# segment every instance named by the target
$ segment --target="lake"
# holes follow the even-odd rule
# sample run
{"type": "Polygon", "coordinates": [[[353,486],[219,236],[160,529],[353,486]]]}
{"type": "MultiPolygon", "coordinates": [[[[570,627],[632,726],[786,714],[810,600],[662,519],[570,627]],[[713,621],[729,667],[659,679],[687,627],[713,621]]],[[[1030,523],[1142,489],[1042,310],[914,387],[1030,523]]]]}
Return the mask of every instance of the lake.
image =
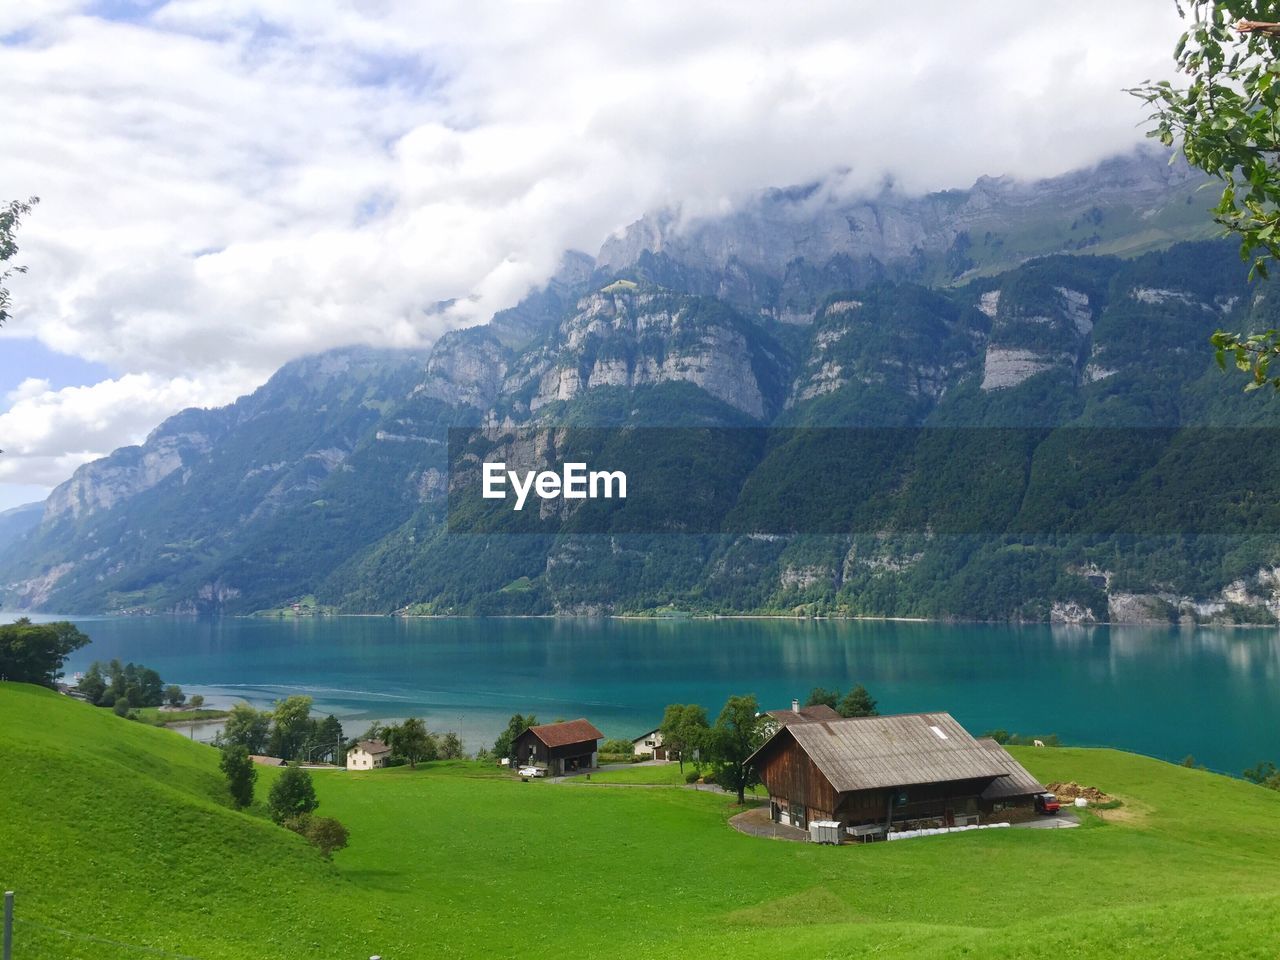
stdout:
{"type": "Polygon", "coordinates": [[[1280,631],[1263,629],[960,625],[865,621],[534,619],[404,619],[364,617],[295,620],[71,617],[94,641],[68,664],[68,674],[111,657],[143,663],[217,706],[243,699],[261,707],[294,692],[314,696],[318,710],[337,714],[349,736],[361,733],[370,720],[422,716],[432,730],[457,729],[471,750],[491,742],[512,712],[535,713],[542,722],[587,716],[608,736],[634,737],[658,724],[667,702],[702,702],[713,718],[731,693],[756,693],[765,709],[784,708],[816,685],[844,688],[864,682],[885,712],[947,710],[975,734],[997,727],[1034,736],[1056,732],[1066,744],[1114,746],[1176,761],[1190,754],[1213,769],[1236,773],[1262,759],[1280,759],[1280,631]]]}

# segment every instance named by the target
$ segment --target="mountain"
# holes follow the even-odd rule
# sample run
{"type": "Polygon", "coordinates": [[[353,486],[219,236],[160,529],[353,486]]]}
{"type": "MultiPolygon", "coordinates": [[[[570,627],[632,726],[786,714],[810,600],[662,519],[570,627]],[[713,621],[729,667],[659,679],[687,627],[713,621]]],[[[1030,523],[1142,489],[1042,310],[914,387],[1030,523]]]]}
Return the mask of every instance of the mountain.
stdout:
{"type": "MultiPolygon", "coordinates": [[[[684,223],[675,210],[646,217],[607,242],[597,257],[570,252],[553,281],[486,325],[449,333],[422,354],[344,349],[290,363],[256,392],[221,410],[187,410],[162,424],[142,443],[85,466],[48,498],[41,518],[0,554],[0,591],[7,606],[64,611],[521,613],[686,610],[1072,620],[1274,619],[1280,611],[1280,545],[1267,536],[1025,537],[1026,518],[1060,517],[1076,495],[1058,427],[1273,426],[1276,408],[1213,369],[1206,338],[1217,327],[1275,326],[1267,287],[1252,287],[1230,242],[1186,242],[1215,232],[1191,172],[1142,151],[1063,178],[1031,184],[985,179],[971,189],[909,199],[888,188],[873,198],[844,199],[826,186],[766,192],[730,215],[684,223]],[[571,428],[618,426],[701,429],[708,442],[665,446],[649,431],[610,435],[611,454],[664,472],[677,498],[638,495],[626,504],[640,531],[584,535],[591,513],[566,511],[553,528],[496,537],[450,532],[448,431],[473,427],[510,446],[557,444],[571,428]],[[841,506],[867,521],[846,533],[823,526],[822,504],[811,504],[812,534],[750,532],[780,513],[801,469],[823,460],[813,427],[889,427],[903,431],[882,463],[828,465],[844,477],[841,506]],[[958,507],[967,535],[931,533],[935,508],[962,484],[1000,471],[1021,478],[1013,493],[958,507]],[[940,447],[928,429],[1044,427],[1013,454],[940,447]],[[701,501],[681,482],[693,465],[715,466],[732,479],[717,502],[701,501]],[[779,428],[756,448],[716,443],[716,428],[779,428]]],[[[1149,463],[1129,468],[1124,456],[1092,465],[1155,518],[1175,499],[1149,463]]],[[[1248,529],[1251,488],[1223,507],[1228,529],[1248,529]]],[[[1224,468],[1221,455],[1182,448],[1189,476],[1224,468]]],[[[1238,477],[1271,476],[1270,464],[1242,459],[1238,477]]],[[[529,514],[502,530],[529,529],[529,514]]]]}

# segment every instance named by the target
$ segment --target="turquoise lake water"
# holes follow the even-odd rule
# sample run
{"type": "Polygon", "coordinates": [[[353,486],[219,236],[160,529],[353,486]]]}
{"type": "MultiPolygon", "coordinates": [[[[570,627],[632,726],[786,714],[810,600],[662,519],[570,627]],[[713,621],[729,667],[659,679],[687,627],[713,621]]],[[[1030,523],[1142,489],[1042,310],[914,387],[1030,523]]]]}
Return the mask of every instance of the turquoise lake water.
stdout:
{"type": "Polygon", "coordinates": [[[471,749],[490,742],[512,712],[535,713],[543,721],[587,716],[608,736],[634,737],[656,725],[667,702],[700,702],[714,715],[730,693],[756,693],[765,709],[782,708],[817,685],[843,688],[862,681],[879,701],[882,712],[947,710],[975,734],[996,727],[1031,735],[1056,733],[1068,744],[1114,746],[1172,760],[1191,754],[1213,769],[1236,772],[1265,758],[1280,761],[1280,630],[964,625],[871,622],[742,620],[482,619],[411,620],[371,617],[290,620],[72,617],[94,641],[68,664],[68,674],[112,657],[144,663],[217,706],[241,699],[263,706],[290,693],[309,693],[320,711],[337,714],[349,734],[359,734],[370,720],[422,716],[433,730],[458,729],[471,749]]]}

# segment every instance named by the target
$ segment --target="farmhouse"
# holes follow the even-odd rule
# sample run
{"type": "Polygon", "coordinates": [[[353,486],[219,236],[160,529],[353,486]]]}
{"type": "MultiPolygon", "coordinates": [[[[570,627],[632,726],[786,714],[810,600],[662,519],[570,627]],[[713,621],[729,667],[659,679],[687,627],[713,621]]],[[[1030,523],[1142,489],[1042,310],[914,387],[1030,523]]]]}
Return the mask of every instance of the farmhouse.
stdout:
{"type": "Polygon", "coordinates": [[[793,699],[789,710],[774,710],[765,712],[782,726],[786,726],[791,724],[835,720],[841,719],[841,715],[834,709],[826,704],[820,704],[802,707],[797,699],[793,699]]]}
{"type": "Polygon", "coordinates": [[[978,823],[984,813],[1000,806],[1029,804],[1033,795],[1045,789],[997,743],[976,741],[948,713],[925,713],[784,724],[750,759],[770,795],[770,815],[776,821],[805,829],[814,820],[834,821],[858,836],[875,836],[903,826],[954,826],[978,823]]]}
{"type": "Polygon", "coordinates": [[[665,760],[669,757],[667,751],[663,744],[663,739],[660,727],[656,728],[637,737],[632,740],[635,756],[647,756],[652,755],[653,760],[665,760]]]}
{"type": "Polygon", "coordinates": [[[365,770],[386,766],[391,756],[391,748],[381,740],[361,740],[347,753],[346,768],[350,770],[365,770]]]}
{"type": "Polygon", "coordinates": [[[585,718],[572,721],[529,727],[514,742],[516,760],[519,765],[545,766],[555,776],[576,770],[594,768],[597,764],[598,742],[604,735],[585,718]]]}

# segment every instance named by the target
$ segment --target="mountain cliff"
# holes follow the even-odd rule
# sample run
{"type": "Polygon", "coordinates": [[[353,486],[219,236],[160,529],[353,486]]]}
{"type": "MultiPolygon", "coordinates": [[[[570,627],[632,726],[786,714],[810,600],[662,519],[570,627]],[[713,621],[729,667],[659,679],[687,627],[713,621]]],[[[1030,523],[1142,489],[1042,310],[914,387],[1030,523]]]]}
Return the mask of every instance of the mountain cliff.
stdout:
{"type": "MultiPolygon", "coordinates": [[[[844,198],[827,185],[765,193],[728,216],[686,222],[677,211],[657,212],[619,233],[594,257],[569,253],[553,282],[486,326],[449,333],[423,354],[341,350],[289,364],[256,392],[223,409],[185,411],[159,426],[143,443],[82,467],[50,496],[40,516],[22,515],[0,555],[0,588],[7,606],[66,611],[251,612],[272,609],[431,613],[639,612],[665,609],[1036,619],[1273,619],[1280,610],[1280,546],[1267,537],[1068,538],[1033,544],[1010,533],[1020,504],[982,504],[982,537],[917,534],[777,535],[458,536],[447,531],[448,431],[455,427],[549,430],[567,425],[754,427],[1273,424],[1278,414],[1212,369],[1205,340],[1217,326],[1275,325],[1267,287],[1251,287],[1230,243],[1186,242],[1214,231],[1189,170],[1140,152],[1067,177],[1033,184],[985,178],[971,189],[911,199],[887,188],[874,198],[844,198]]],[[[866,477],[868,503],[901,515],[917,499],[941,498],[965,465],[925,446],[899,451],[903,474],[866,477]]],[[[732,466],[743,490],[733,517],[765,516],[794,469],[820,455],[798,434],[732,466]]],[[[714,455],[715,451],[657,450],[654,461],[714,455]]]]}

